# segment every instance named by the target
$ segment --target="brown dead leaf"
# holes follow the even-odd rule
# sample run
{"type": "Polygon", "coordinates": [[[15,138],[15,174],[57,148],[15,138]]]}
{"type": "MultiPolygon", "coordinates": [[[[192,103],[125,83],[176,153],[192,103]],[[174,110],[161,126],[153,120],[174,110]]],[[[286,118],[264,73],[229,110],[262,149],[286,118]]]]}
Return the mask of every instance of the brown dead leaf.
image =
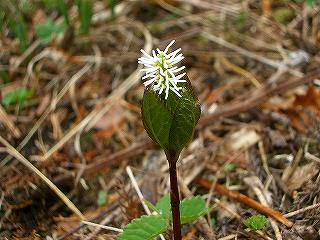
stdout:
{"type": "Polygon", "coordinates": [[[294,103],[294,106],[298,106],[307,107],[314,111],[320,116],[320,90],[317,88],[313,87],[309,87],[305,95],[300,95],[296,96],[294,103]]]}
{"type": "Polygon", "coordinates": [[[194,239],[195,235],[197,231],[195,228],[192,228],[190,232],[185,236],[184,235],[183,240],[190,240],[194,239]]]}
{"type": "Polygon", "coordinates": [[[123,107],[119,104],[116,104],[111,108],[109,112],[102,117],[95,125],[95,128],[100,130],[95,133],[95,137],[98,139],[106,138],[111,136],[116,133],[119,129],[123,128],[123,127],[125,123],[125,111],[123,107]]]}
{"type": "Polygon", "coordinates": [[[36,115],[39,116],[46,110],[50,102],[51,98],[50,94],[45,95],[42,99],[41,99],[39,104],[36,110],[36,115]]]}
{"type": "Polygon", "coordinates": [[[299,189],[302,185],[308,181],[313,177],[319,172],[319,168],[318,164],[312,162],[303,166],[297,167],[297,168],[292,175],[288,180],[287,185],[288,189],[291,191],[299,189]]]}
{"type": "Polygon", "coordinates": [[[260,139],[260,137],[255,130],[244,128],[243,128],[238,131],[231,134],[227,142],[227,148],[231,150],[236,151],[241,149],[245,149],[257,143],[260,139]]]}

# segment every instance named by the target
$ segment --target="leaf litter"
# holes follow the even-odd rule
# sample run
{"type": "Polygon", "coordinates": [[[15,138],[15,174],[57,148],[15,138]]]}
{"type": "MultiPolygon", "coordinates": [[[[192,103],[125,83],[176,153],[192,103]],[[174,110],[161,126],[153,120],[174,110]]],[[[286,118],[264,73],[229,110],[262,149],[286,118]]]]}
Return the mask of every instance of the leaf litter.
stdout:
{"type": "MultiPolygon", "coordinates": [[[[319,208],[314,207],[320,197],[319,178],[320,103],[319,76],[319,32],[318,3],[304,4],[297,1],[260,1],[251,1],[244,5],[241,1],[191,1],[117,2],[112,15],[106,2],[93,1],[93,13],[90,28],[82,24],[81,33],[77,32],[81,20],[71,11],[69,15],[72,27],[57,30],[58,38],[47,30],[40,45],[34,25],[52,19],[51,25],[61,26],[59,20],[65,18],[55,9],[44,11],[36,8],[34,14],[23,12],[25,19],[13,32],[6,30],[1,33],[0,71],[5,70],[0,83],[1,101],[9,93],[23,87],[32,90],[33,95],[23,99],[25,105],[21,108],[13,101],[2,106],[0,117],[0,134],[59,188],[90,221],[121,229],[131,217],[144,214],[125,171],[125,166],[131,166],[148,199],[155,204],[168,190],[168,171],[164,157],[144,132],[139,111],[143,88],[136,70],[141,48],[151,49],[152,44],[162,49],[173,39],[183,49],[188,76],[200,99],[204,114],[197,128],[194,140],[181,156],[178,170],[185,187],[180,190],[185,198],[189,194],[202,195],[210,206],[216,206],[208,213],[209,219],[218,219],[213,227],[205,220],[206,226],[214,232],[213,236],[196,222],[184,226],[184,234],[189,239],[236,237],[240,239],[281,239],[317,239],[319,230],[319,208]],[[294,214],[287,218],[296,225],[290,228],[280,221],[276,221],[277,229],[272,223],[257,231],[248,231],[242,221],[259,213],[264,205],[256,194],[260,191],[271,200],[266,213],[294,214]],[[258,191],[244,182],[245,177],[257,177],[262,184],[258,191]],[[199,177],[211,183],[220,184],[224,188],[208,188],[199,182],[199,177]],[[232,171],[224,171],[227,164],[235,164],[232,171]],[[53,153],[47,158],[41,159],[50,149],[53,153]],[[298,162],[294,157],[298,154],[300,148],[302,153],[298,162]],[[101,113],[97,119],[86,116],[101,113]],[[252,199],[261,205],[248,205],[252,199]],[[281,177],[290,169],[288,177],[281,177]],[[242,203],[238,196],[246,196],[242,203]],[[113,93],[121,93],[119,99],[113,93]],[[263,151],[258,145],[263,142],[263,151]]],[[[117,233],[85,226],[40,179],[11,156],[1,143],[0,190],[0,238],[35,239],[115,239],[117,233]]],[[[170,239],[170,231],[164,237],[170,239]]]]}

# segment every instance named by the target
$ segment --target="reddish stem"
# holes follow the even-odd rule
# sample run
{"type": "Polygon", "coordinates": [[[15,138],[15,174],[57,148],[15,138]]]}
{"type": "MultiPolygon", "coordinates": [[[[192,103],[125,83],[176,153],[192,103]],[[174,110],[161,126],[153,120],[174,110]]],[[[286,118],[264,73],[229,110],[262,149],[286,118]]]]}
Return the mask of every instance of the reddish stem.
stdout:
{"type": "Polygon", "coordinates": [[[176,159],[175,160],[171,159],[168,158],[169,164],[170,181],[171,193],[171,206],[172,212],[173,228],[174,240],[182,240],[181,230],[180,213],[180,202],[178,184],[177,178],[176,159]]]}

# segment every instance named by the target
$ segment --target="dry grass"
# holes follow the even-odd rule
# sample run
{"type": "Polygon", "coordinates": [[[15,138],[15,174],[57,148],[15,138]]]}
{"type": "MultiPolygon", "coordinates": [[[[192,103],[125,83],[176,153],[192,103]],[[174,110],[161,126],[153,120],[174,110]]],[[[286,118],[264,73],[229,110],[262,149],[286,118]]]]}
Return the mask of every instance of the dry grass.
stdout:
{"type": "MultiPolygon", "coordinates": [[[[202,195],[210,206],[215,205],[209,215],[183,228],[185,239],[318,239],[320,229],[319,214],[320,182],[319,167],[319,126],[320,114],[319,63],[320,32],[319,3],[311,7],[297,1],[262,1],[157,0],[153,1],[119,1],[115,9],[116,17],[113,19],[105,1],[94,1],[94,12],[89,35],[77,35],[70,27],[63,36],[44,46],[35,38],[34,25],[49,16],[58,18],[56,12],[37,9],[28,19],[30,45],[26,51],[20,52],[18,42],[7,30],[0,33],[0,70],[8,74],[10,82],[0,81],[0,97],[15,89],[24,86],[34,91],[34,96],[21,107],[0,105],[0,239],[115,239],[118,230],[133,216],[145,214],[144,198],[154,203],[169,190],[167,165],[164,154],[147,137],[140,118],[140,103],[143,91],[137,59],[143,47],[147,52],[156,47],[162,48],[174,38],[183,51],[188,75],[202,104],[202,115],[193,140],[183,153],[179,162],[180,187],[182,196],[202,195]],[[294,225],[290,228],[269,213],[270,225],[259,232],[249,231],[241,221],[260,210],[264,205],[294,225]],[[200,185],[201,180],[215,182],[226,189],[220,192],[213,186],[200,185]],[[257,205],[250,205],[231,194],[239,194],[255,201],[257,205]],[[100,191],[107,192],[107,199],[98,205],[98,196],[100,191]],[[79,216],[91,222],[104,225],[107,230],[79,220],[79,216]],[[212,218],[216,219],[216,224],[211,226],[212,218]]],[[[74,27],[79,25],[76,8],[72,7],[69,14],[74,27]]],[[[171,239],[168,232],[162,239],[171,239]]]]}

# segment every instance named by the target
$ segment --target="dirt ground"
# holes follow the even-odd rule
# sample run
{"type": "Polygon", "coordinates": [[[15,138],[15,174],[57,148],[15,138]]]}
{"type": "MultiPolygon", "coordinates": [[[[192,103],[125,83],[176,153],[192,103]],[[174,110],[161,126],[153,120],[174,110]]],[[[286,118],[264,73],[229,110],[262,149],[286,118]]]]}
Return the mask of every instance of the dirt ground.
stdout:
{"type": "MultiPolygon", "coordinates": [[[[320,239],[320,67],[320,3],[316,1],[266,0],[211,0],[152,0],[146,1],[117,1],[112,15],[108,4],[112,1],[93,1],[93,14],[88,34],[78,34],[79,20],[73,1],[68,1],[72,25],[45,45],[36,36],[34,25],[50,17],[56,21],[61,17],[56,10],[42,8],[36,4],[31,13],[24,13],[28,30],[28,47],[22,52],[18,41],[7,26],[1,31],[0,40],[0,96],[2,102],[0,112],[0,239],[100,239],[116,239],[116,232],[81,223],[79,216],[83,215],[88,221],[121,229],[133,219],[146,214],[127,172],[132,171],[144,198],[153,203],[169,191],[168,165],[164,153],[147,135],[142,124],[140,107],[144,89],[137,60],[141,55],[140,49],[164,49],[171,40],[176,40],[172,49],[182,48],[187,73],[201,104],[202,113],[193,140],[183,152],[178,163],[178,171],[181,196],[201,195],[213,210],[197,221],[183,227],[183,240],[202,239],[256,239],[313,240],[320,239]],[[5,95],[21,87],[31,89],[33,94],[22,104],[4,104],[5,95]],[[267,216],[269,221],[266,227],[258,231],[250,230],[243,222],[246,218],[259,213],[267,216]],[[62,201],[54,187],[62,191],[67,198],[62,201]],[[66,205],[67,200],[75,206],[66,205]]],[[[173,239],[169,231],[164,238],[173,239]]]]}

